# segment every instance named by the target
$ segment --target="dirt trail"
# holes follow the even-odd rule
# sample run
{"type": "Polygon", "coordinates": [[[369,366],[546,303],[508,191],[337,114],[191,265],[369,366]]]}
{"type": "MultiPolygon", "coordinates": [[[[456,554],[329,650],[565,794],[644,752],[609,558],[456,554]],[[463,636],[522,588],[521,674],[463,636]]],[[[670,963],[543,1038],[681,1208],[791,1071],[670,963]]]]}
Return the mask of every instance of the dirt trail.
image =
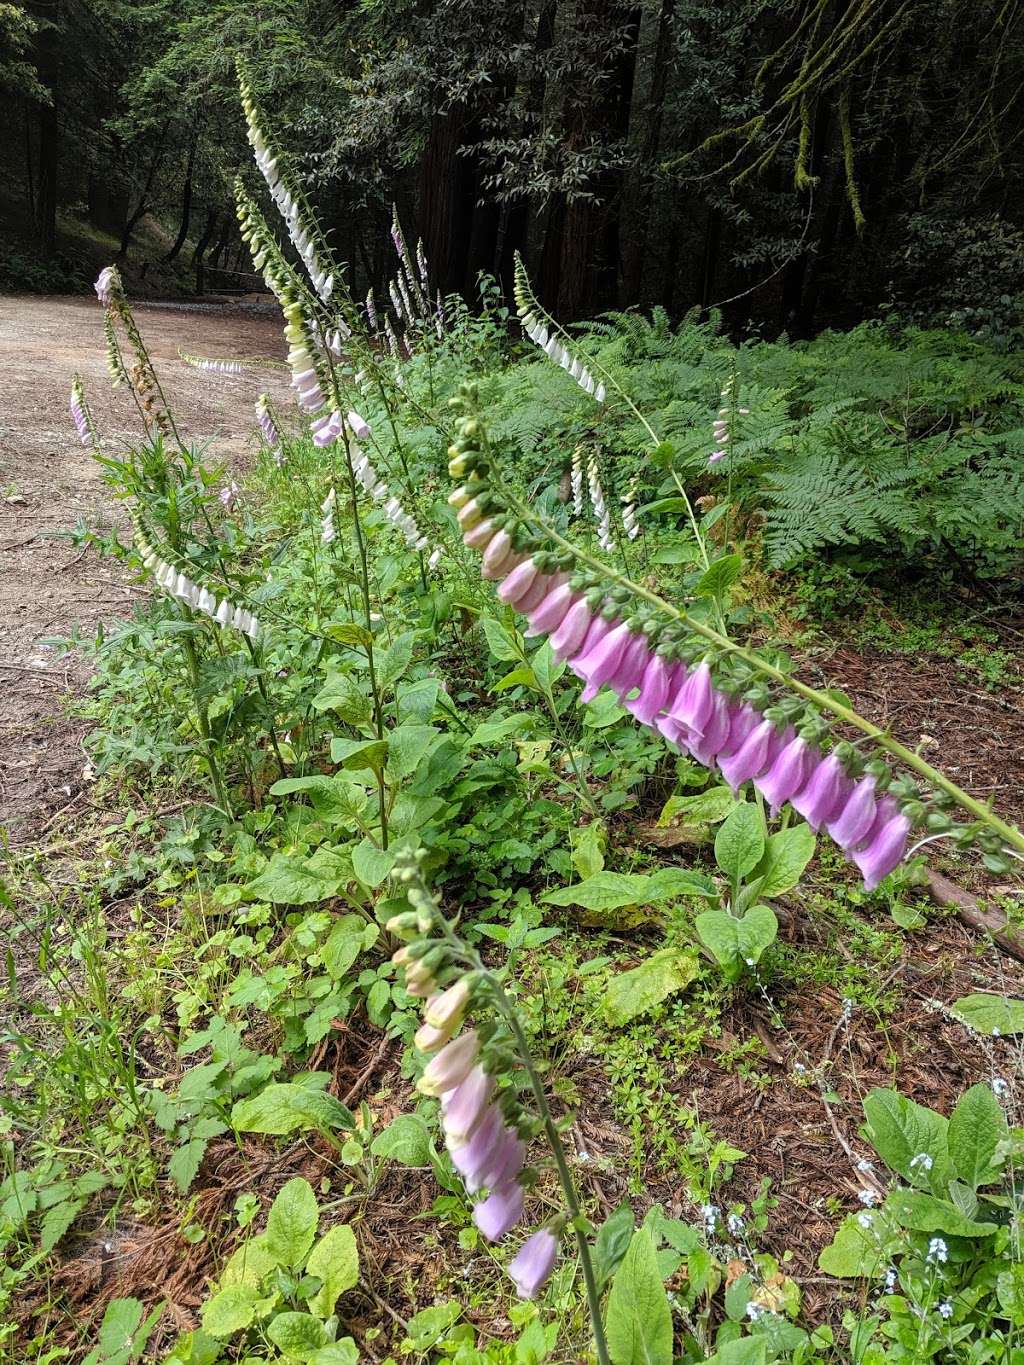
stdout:
{"type": "MultiPolygon", "coordinates": [[[[90,669],[81,659],[44,642],[50,637],[93,634],[99,621],[110,623],[129,614],[133,595],[138,593],[119,566],[88,548],[84,553],[61,535],[80,522],[94,529],[124,523],[101,478],[98,464],[79,442],[67,408],[73,371],[80,372],[105,447],[112,450],[140,439],[139,419],[129,393],[112,389],[106,369],[99,305],[90,298],[10,296],[0,298],[0,827],[7,826],[13,843],[24,844],[58,822],[63,813],[87,809],[88,785],[83,779],[85,722],[68,717],[65,700],[85,687],[90,669]]],[[[196,370],[180,361],[178,347],[202,355],[234,357],[253,355],[284,357],[279,320],[246,307],[141,305],[136,316],[179,424],[194,441],[213,439],[216,457],[237,464],[253,449],[253,403],[261,388],[283,394],[284,383],[278,372],[223,376],[196,370]]]]}

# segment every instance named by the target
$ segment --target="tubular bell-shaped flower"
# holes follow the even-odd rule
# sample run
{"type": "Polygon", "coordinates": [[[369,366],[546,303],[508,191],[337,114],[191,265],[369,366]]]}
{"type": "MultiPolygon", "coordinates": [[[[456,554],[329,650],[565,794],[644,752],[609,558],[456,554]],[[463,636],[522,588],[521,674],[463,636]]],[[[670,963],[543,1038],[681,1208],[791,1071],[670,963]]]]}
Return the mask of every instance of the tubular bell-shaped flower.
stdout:
{"type": "Polygon", "coordinates": [[[533,1234],[527,1241],[509,1266],[509,1274],[515,1285],[520,1298],[533,1299],[552,1273],[558,1252],[558,1238],[550,1228],[545,1227],[533,1234]]]}

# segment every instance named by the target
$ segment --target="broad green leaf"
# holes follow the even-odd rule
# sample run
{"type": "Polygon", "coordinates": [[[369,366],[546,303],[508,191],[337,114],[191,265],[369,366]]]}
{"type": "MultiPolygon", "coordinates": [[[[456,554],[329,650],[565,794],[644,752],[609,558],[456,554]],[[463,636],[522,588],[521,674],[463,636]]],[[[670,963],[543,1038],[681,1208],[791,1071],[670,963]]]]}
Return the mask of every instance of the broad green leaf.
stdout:
{"type": "MultiPolygon", "coordinates": [[[[762,1338],[744,1337],[724,1344],[708,1361],[706,1365],[766,1365],[768,1358],[768,1343],[762,1338]]],[[[773,1355],[772,1359],[778,1358],[773,1355]]]]}
{"type": "Polygon", "coordinates": [[[650,875],[646,894],[648,899],[655,901],[680,897],[693,896],[704,898],[715,897],[717,893],[711,880],[704,874],[681,868],[665,867],[650,875]]]}
{"type": "Polygon", "coordinates": [[[369,888],[375,888],[388,876],[392,869],[396,855],[394,850],[381,850],[367,836],[352,850],[352,863],[354,872],[361,882],[369,888]]]}
{"type": "Polygon", "coordinates": [[[754,966],[776,937],[778,928],[777,919],[769,907],[758,904],[738,918],[726,911],[718,910],[704,912],[696,918],[695,926],[698,936],[720,964],[727,967],[754,966]]]}
{"type": "Polygon", "coordinates": [[[174,1150],[168,1168],[170,1175],[182,1193],[187,1192],[197,1173],[208,1144],[207,1139],[199,1137],[194,1137],[174,1150]]]}
{"type": "Polygon", "coordinates": [[[998,1178],[1004,1162],[996,1156],[998,1146],[1008,1135],[1008,1127],[1003,1111],[989,1085],[979,1083],[969,1088],[961,1098],[949,1120],[947,1136],[949,1153],[958,1176],[974,1191],[998,1178]]]}
{"type": "Polygon", "coordinates": [[[607,1218],[598,1230],[593,1245],[593,1260],[599,1291],[603,1289],[621,1262],[629,1246],[635,1227],[634,1214],[628,1201],[624,1200],[607,1218]]]}
{"type": "Polygon", "coordinates": [[[397,690],[398,710],[400,719],[403,723],[407,722],[426,723],[430,721],[435,709],[440,689],[440,684],[438,678],[425,678],[414,681],[404,682],[397,690]]]}
{"type": "Polygon", "coordinates": [[[697,976],[698,967],[696,953],[667,948],[654,954],[637,967],[609,978],[604,1001],[604,1013],[609,1023],[618,1026],[654,1007],[670,995],[686,987],[697,976]]]}
{"type": "Polygon", "coordinates": [[[356,771],[367,769],[379,776],[383,771],[388,752],[388,741],[384,739],[359,741],[343,737],[335,737],[331,743],[331,761],[338,763],[347,770],[356,771]]]}
{"type": "Polygon", "coordinates": [[[890,1259],[890,1241],[898,1240],[887,1235],[881,1220],[873,1216],[869,1220],[867,1229],[860,1224],[861,1214],[851,1214],[840,1225],[831,1244],[823,1249],[818,1258],[818,1265],[825,1273],[841,1278],[877,1278],[890,1259]]]}
{"type": "Polygon", "coordinates": [[[936,1194],[944,1194],[953,1176],[953,1170],[948,1151],[947,1120],[942,1116],[914,1102],[896,1091],[878,1088],[871,1091],[862,1103],[866,1119],[866,1136],[889,1167],[912,1184],[925,1184],[936,1194]],[[930,1163],[914,1160],[923,1155],[930,1159],[930,1163]]]}
{"type": "Polygon", "coordinates": [[[309,1301],[310,1309],[323,1319],[332,1315],[338,1297],[357,1283],[359,1272],[359,1258],[354,1232],[347,1223],[330,1228],[311,1251],[304,1272],[322,1280],[322,1286],[309,1301]]]}
{"type": "Polygon", "coordinates": [[[606,1310],[606,1333],[612,1365],[672,1365],[673,1332],[670,1307],[659,1272],[653,1241],[648,1229],[640,1228],[634,1233],[629,1246],[614,1276],[606,1310]]]}
{"type": "Polygon", "coordinates": [[[306,861],[294,855],[276,853],[261,873],[246,885],[246,891],[253,898],[279,904],[300,905],[326,899],[335,894],[341,881],[327,877],[313,870],[306,861]]]}
{"type": "Polygon", "coordinates": [[[547,893],[541,899],[543,903],[559,906],[578,905],[588,910],[611,910],[626,906],[666,900],[686,895],[710,895],[711,889],[707,880],[699,875],[680,869],[668,868],[652,875],[640,874],[624,874],[605,871],[598,872],[575,885],[547,893]]]}
{"type": "Polygon", "coordinates": [[[951,1007],[951,1014],[976,1032],[992,1036],[1000,1036],[1024,1033],[1024,1000],[986,993],[976,993],[960,998],[951,1007]]]}
{"type": "Polygon", "coordinates": [[[1024,1265],[1018,1263],[999,1273],[996,1282],[996,1294],[1000,1307],[1015,1326],[1024,1325],[1024,1265]]]}
{"type": "Polygon", "coordinates": [[[324,1325],[308,1313],[291,1311],[280,1313],[270,1322],[266,1329],[267,1336],[289,1360],[308,1361],[311,1355],[329,1341],[324,1325]]]}
{"type": "Polygon", "coordinates": [[[537,680],[532,669],[526,665],[521,664],[511,670],[489,688],[490,692],[496,694],[510,689],[514,687],[524,686],[536,691],[537,680]]]}
{"type": "Polygon", "coordinates": [[[407,670],[411,662],[415,637],[412,632],[405,632],[395,638],[391,645],[381,654],[377,656],[375,670],[380,691],[384,691],[394,686],[407,670]]]}
{"type": "Polygon", "coordinates": [[[589,910],[607,910],[644,902],[650,878],[643,874],[623,874],[605,871],[601,871],[573,886],[562,888],[546,893],[541,899],[543,903],[559,906],[577,905],[589,910]]]}
{"type": "Polygon", "coordinates": [[[328,1131],[354,1128],[354,1118],[350,1111],[332,1096],[292,1083],[275,1083],[267,1086],[256,1095],[236,1102],[231,1111],[231,1125],[236,1132],[250,1132],[271,1135],[283,1135],[296,1130],[328,1131]]]}
{"type": "Polygon", "coordinates": [[[657,827],[666,828],[682,816],[687,824],[717,824],[724,820],[738,803],[728,786],[721,785],[693,795],[673,795],[665,804],[657,819],[657,827]]]}
{"type": "Polygon", "coordinates": [[[78,1214],[84,1206],[85,1201],[81,1199],[62,1200],[53,1206],[46,1212],[40,1224],[40,1250],[46,1254],[55,1247],[71,1226],[78,1214]]]}
{"type": "Polygon", "coordinates": [[[280,1265],[290,1268],[297,1268],[303,1263],[314,1241],[319,1217],[319,1212],[316,1197],[308,1181],[301,1177],[294,1177],[283,1186],[270,1209],[265,1237],[267,1250],[272,1254],[280,1265]]]}
{"type": "Polygon", "coordinates": [[[344,916],[334,924],[328,937],[320,951],[320,960],[331,979],[335,981],[341,980],[366,946],[365,939],[367,924],[362,917],[354,914],[344,916]]]}
{"type": "Polygon", "coordinates": [[[723,556],[713,562],[700,578],[694,588],[694,595],[721,599],[728,589],[742,574],[743,560],[740,554],[732,553],[723,556]]]}
{"type": "Polygon", "coordinates": [[[511,715],[483,722],[475,728],[468,742],[470,746],[497,744],[506,740],[515,733],[532,727],[535,719],[534,712],[517,712],[511,715]]]}
{"type": "Polygon", "coordinates": [[[390,1125],[375,1137],[371,1145],[373,1155],[391,1159],[410,1167],[424,1167],[430,1164],[431,1156],[429,1130],[424,1120],[417,1115],[407,1114],[397,1116],[390,1125]]]}
{"type": "Polygon", "coordinates": [[[236,1249],[225,1264],[219,1280],[221,1289],[236,1285],[247,1285],[256,1290],[261,1280],[276,1268],[277,1262],[266,1246],[265,1233],[256,1237],[251,1238],[236,1249]]]}
{"type": "Polygon", "coordinates": [[[419,1310],[407,1323],[407,1348],[424,1354],[440,1340],[461,1315],[462,1311],[460,1304],[453,1299],[419,1310]]]}
{"type": "Polygon", "coordinates": [[[752,879],[764,879],[757,893],[762,897],[769,898],[783,894],[797,885],[814,852],[816,841],[814,833],[807,824],[800,822],[769,837],[762,857],[753,870],[752,879]]]}
{"type": "Polygon", "coordinates": [[[598,693],[597,697],[585,706],[582,721],[584,727],[590,729],[606,729],[623,719],[629,714],[619,703],[616,694],[606,689],[598,693]]]}
{"type": "Polygon", "coordinates": [[[203,1330],[215,1338],[225,1339],[250,1326],[255,1317],[255,1307],[258,1295],[255,1287],[244,1284],[236,1284],[223,1289],[202,1306],[200,1313],[203,1330]]]}
{"type": "Polygon", "coordinates": [[[99,1334],[99,1347],[104,1354],[110,1356],[124,1352],[126,1343],[132,1341],[141,1321],[143,1312],[143,1304],[135,1298],[118,1298],[110,1302],[105,1311],[99,1334]]]}
{"type": "Polygon", "coordinates": [[[602,871],[604,866],[604,848],[606,840],[606,831],[602,821],[595,820],[581,828],[572,838],[571,862],[578,874],[584,880],[602,871]]]}
{"type": "Polygon", "coordinates": [[[387,774],[394,783],[412,775],[433,746],[440,732],[437,727],[421,724],[403,724],[392,730],[388,737],[388,753],[386,767],[387,774]]]}
{"type": "Polygon", "coordinates": [[[515,640],[504,627],[495,618],[483,616],[481,622],[490,652],[496,660],[504,662],[516,662],[522,660],[522,651],[515,640]]]}
{"type": "Polygon", "coordinates": [[[762,857],[765,847],[762,818],[758,809],[753,803],[743,802],[734,808],[719,828],[714,845],[716,862],[721,870],[733,879],[740,879],[752,872],[762,857]]]}
{"type": "Polygon", "coordinates": [[[365,792],[348,773],[343,771],[331,776],[319,774],[298,778],[282,779],[272,785],[270,795],[278,796],[301,792],[307,795],[318,817],[331,823],[356,825],[365,805],[365,792]]]}
{"type": "Polygon", "coordinates": [[[312,700],[312,706],[318,710],[333,710],[345,723],[356,727],[368,723],[372,715],[372,704],[365,691],[353,677],[341,672],[335,671],[329,674],[322,688],[312,700]]]}
{"type": "Polygon", "coordinates": [[[308,1365],[358,1365],[359,1357],[359,1351],[352,1337],[344,1337],[317,1350],[309,1357],[308,1365]]]}
{"type": "Polygon", "coordinates": [[[566,669],[565,663],[555,660],[549,643],[546,639],[532,656],[530,662],[537,681],[543,691],[550,692],[554,685],[563,675],[566,669]]]}
{"type": "Polygon", "coordinates": [[[365,648],[372,643],[374,637],[363,627],[354,622],[332,622],[325,625],[322,629],[325,635],[343,645],[365,648]]]}
{"type": "Polygon", "coordinates": [[[902,1226],[924,1233],[942,1233],[947,1235],[968,1237],[989,1235],[997,1230],[997,1224],[989,1222],[979,1222],[965,1216],[950,1201],[914,1190],[898,1189],[888,1196],[884,1206],[886,1213],[902,1226]]]}

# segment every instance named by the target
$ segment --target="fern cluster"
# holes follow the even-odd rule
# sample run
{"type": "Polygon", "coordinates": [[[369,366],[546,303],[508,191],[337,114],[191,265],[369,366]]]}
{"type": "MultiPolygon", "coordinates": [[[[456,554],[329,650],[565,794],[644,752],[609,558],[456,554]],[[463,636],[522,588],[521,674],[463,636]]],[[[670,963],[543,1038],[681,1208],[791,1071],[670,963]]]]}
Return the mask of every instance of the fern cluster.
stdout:
{"type": "MultiPolygon", "coordinates": [[[[583,442],[599,449],[609,486],[623,488],[635,478],[640,506],[664,502],[682,480],[691,493],[714,501],[727,483],[747,522],[760,523],[765,553],[771,566],[784,569],[812,556],[853,547],[876,568],[897,560],[905,567],[937,556],[980,578],[1014,579],[1024,563],[1024,374],[1018,361],[967,338],[917,328],[900,332],[870,323],[844,334],[827,333],[806,344],[751,342],[736,348],[710,324],[689,319],[676,329],[658,311],[649,319],[630,313],[609,313],[576,329],[580,353],[614,376],[665,441],[652,460],[650,436],[624,402],[596,409],[557,368],[535,354],[488,380],[494,434],[515,458],[522,480],[536,491],[565,474],[574,448],[583,442]],[[709,471],[707,463],[722,384],[735,371],[741,409],[728,459],[709,471]]],[[[645,528],[657,537],[674,535],[679,515],[662,508],[645,528]]]]}

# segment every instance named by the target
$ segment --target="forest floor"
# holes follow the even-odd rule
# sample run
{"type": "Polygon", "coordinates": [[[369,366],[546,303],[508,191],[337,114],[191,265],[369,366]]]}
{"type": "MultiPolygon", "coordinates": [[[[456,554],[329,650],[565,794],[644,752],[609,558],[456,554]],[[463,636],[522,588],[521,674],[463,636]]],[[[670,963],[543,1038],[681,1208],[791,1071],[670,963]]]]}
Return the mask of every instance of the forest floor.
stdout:
{"type": "MultiPolygon", "coordinates": [[[[68,538],[77,526],[104,532],[124,523],[103,484],[101,466],[79,442],[67,408],[72,375],[79,371],[105,447],[113,453],[140,436],[138,412],[125,389],[113,390],[106,369],[100,310],[94,298],[0,296],[0,372],[5,376],[0,403],[0,705],[0,822],[16,845],[39,837],[62,817],[89,806],[88,762],[80,744],[87,725],[69,714],[68,698],[86,688],[90,669],[81,657],[49,642],[128,616],[136,588],[116,562],[68,538]]],[[[260,388],[284,384],[271,372],[260,378],[211,374],[183,364],[178,347],[210,356],[284,355],[279,320],[258,305],[177,304],[139,306],[139,324],[179,421],[197,444],[215,438],[217,455],[230,465],[243,464],[251,448],[254,401],[260,388]]]]}

